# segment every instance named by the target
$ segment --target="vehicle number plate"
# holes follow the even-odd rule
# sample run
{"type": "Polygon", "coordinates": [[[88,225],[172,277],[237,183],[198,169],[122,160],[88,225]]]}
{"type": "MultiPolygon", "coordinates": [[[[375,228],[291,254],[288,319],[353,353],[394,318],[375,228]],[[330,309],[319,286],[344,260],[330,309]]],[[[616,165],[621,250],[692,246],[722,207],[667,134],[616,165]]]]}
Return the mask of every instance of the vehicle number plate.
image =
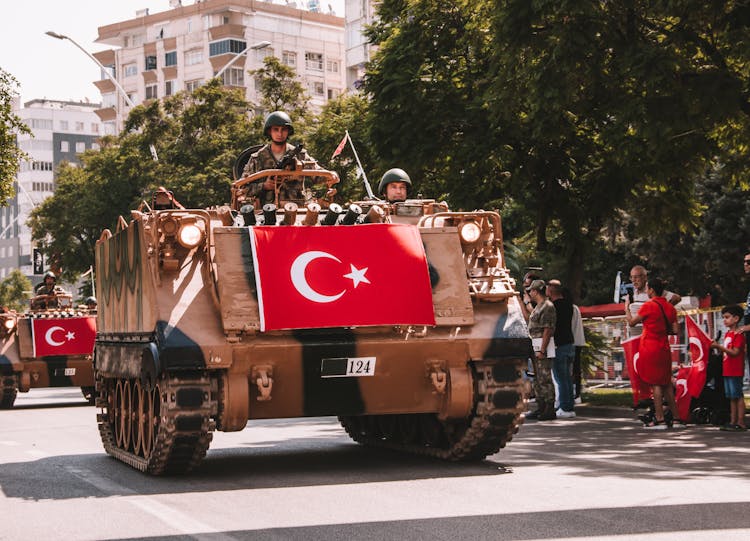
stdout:
{"type": "Polygon", "coordinates": [[[354,358],[330,358],[322,359],[321,364],[321,377],[325,378],[338,377],[355,377],[374,376],[375,373],[376,357],[356,357],[354,358]]]}
{"type": "Polygon", "coordinates": [[[54,374],[56,376],[74,376],[76,373],[76,368],[65,368],[63,369],[55,369],[54,374]]]}

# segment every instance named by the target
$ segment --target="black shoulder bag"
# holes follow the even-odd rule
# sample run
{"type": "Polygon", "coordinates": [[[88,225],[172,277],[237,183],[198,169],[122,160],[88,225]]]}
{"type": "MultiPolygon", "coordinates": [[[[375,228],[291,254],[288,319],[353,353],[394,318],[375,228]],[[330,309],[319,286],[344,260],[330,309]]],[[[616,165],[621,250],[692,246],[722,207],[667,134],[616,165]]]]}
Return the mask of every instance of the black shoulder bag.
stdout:
{"type": "Polygon", "coordinates": [[[672,335],[676,334],[672,331],[672,326],[669,321],[661,304],[654,300],[653,302],[657,305],[662,313],[665,323],[665,328],[667,335],[672,335]]]}

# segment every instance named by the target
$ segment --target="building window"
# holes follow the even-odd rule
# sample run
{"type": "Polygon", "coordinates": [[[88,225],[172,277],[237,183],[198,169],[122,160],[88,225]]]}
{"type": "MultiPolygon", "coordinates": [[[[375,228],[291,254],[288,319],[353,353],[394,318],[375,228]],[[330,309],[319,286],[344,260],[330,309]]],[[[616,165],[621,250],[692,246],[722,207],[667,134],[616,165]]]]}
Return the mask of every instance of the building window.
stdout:
{"type": "Polygon", "coordinates": [[[132,47],[137,47],[143,44],[143,38],[141,34],[134,34],[132,37],[131,43],[132,47]]]}
{"type": "Polygon", "coordinates": [[[176,66],[177,64],[177,53],[176,51],[173,51],[165,53],[165,66],[176,66]]]}
{"type": "Polygon", "coordinates": [[[306,69],[314,71],[323,71],[323,55],[319,53],[314,53],[306,52],[305,55],[306,69]]]}
{"type": "Polygon", "coordinates": [[[85,128],[84,122],[76,121],[75,124],[75,131],[79,132],[83,132],[85,128]]]}
{"type": "Polygon", "coordinates": [[[332,73],[339,73],[339,61],[333,60],[328,60],[326,63],[326,71],[332,73]]]}
{"type": "Polygon", "coordinates": [[[69,130],[69,124],[67,120],[61,120],[60,123],[60,129],[61,131],[65,131],[69,130]]]}
{"type": "Polygon", "coordinates": [[[341,91],[338,89],[333,89],[329,88],[327,92],[328,100],[334,99],[338,97],[340,95],[341,91]]]}
{"type": "Polygon", "coordinates": [[[177,84],[175,80],[167,80],[169,81],[165,81],[165,96],[169,96],[175,93],[176,91],[176,84],[177,84]]]}
{"type": "Polygon", "coordinates": [[[116,123],[113,121],[108,121],[104,123],[104,133],[107,135],[114,135],[116,132],[116,123]]]}
{"type": "Polygon", "coordinates": [[[146,56],[145,57],[145,69],[146,71],[151,70],[155,70],[157,67],[157,59],[155,55],[148,55],[146,56]]]}
{"type": "Polygon", "coordinates": [[[60,151],[63,152],[69,152],[69,142],[67,141],[61,141],[60,144],[60,151]]]}
{"type": "Polygon", "coordinates": [[[197,79],[193,80],[187,81],[185,83],[185,87],[186,91],[191,92],[195,91],[198,88],[202,85],[202,79],[197,79]]]}
{"type": "Polygon", "coordinates": [[[222,74],[222,81],[224,85],[233,86],[244,86],[244,68],[239,68],[231,67],[222,74]]]}
{"type": "Polygon", "coordinates": [[[187,33],[190,34],[192,31],[192,19],[190,18],[188,18],[186,24],[187,33]]]}
{"type": "Polygon", "coordinates": [[[323,96],[324,94],[324,86],[323,82],[312,82],[310,85],[310,90],[313,96],[323,96]]]}
{"type": "Polygon", "coordinates": [[[147,85],[145,88],[145,99],[154,99],[158,98],[157,85],[153,84],[151,85],[147,85]]]}
{"type": "Polygon", "coordinates": [[[53,169],[52,162],[34,161],[33,160],[31,170],[36,171],[52,171],[53,169]]]}
{"type": "Polygon", "coordinates": [[[297,61],[297,56],[295,52],[287,51],[282,52],[282,60],[283,64],[288,65],[286,66],[296,67],[297,61]]]}
{"type": "Polygon", "coordinates": [[[203,62],[203,51],[200,49],[194,49],[196,50],[187,51],[185,54],[185,64],[188,66],[200,64],[203,62]]]}
{"type": "Polygon", "coordinates": [[[92,122],[91,125],[91,132],[94,133],[99,133],[99,124],[97,123],[92,122]]]}
{"type": "Polygon", "coordinates": [[[97,143],[92,143],[91,148],[93,150],[99,150],[100,148],[99,144],[97,143]]]}
{"type": "Polygon", "coordinates": [[[83,142],[76,142],[76,153],[83,153],[85,150],[85,143],[83,142]]]}
{"type": "Polygon", "coordinates": [[[31,119],[31,129],[40,129],[53,130],[53,124],[51,119],[31,119]]]}
{"type": "Polygon", "coordinates": [[[132,77],[136,75],[137,75],[137,67],[136,63],[132,63],[124,66],[124,75],[127,79],[127,77],[132,77]]]}
{"type": "Polygon", "coordinates": [[[231,39],[220,40],[209,44],[209,57],[230,53],[239,53],[245,50],[247,46],[246,41],[231,39]]]}

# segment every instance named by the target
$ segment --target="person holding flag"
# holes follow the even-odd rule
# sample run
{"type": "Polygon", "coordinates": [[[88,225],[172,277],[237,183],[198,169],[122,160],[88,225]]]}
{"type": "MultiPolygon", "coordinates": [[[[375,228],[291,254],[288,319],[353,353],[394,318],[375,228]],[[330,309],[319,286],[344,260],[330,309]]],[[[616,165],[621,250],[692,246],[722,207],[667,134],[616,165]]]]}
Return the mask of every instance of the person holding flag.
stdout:
{"type": "Polygon", "coordinates": [[[659,429],[666,429],[663,402],[665,398],[674,418],[678,413],[672,382],[671,357],[668,334],[676,334],[678,330],[676,309],[662,296],[665,286],[661,279],[655,278],[647,282],[648,301],[641,306],[636,315],[631,314],[629,298],[625,302],[625,319],[631,327],[643,323],[643,332],[640,339],[638,368],[640,379],[651,386],[653,395],[655,415],[653,420],[646,424],[646,428],[659,429]]]}
{"type": "Polygon", "coordinates": [[[743,392],[744,356],[746,345],[744,336],[739,330],[739,323],[744,314],[741,307],[737,305],[727,305],[722,310],[722,316],[724,324],[728,330],[724,337],[723,343],[713,342],[712,347],[724,353],[722,372],[726,397],[730,400],[730,420],[729,424],[722,426],[721,430],[736,431],[743,431],[747,430],[744,420],[745,414],[745,408],[743,392]]]}

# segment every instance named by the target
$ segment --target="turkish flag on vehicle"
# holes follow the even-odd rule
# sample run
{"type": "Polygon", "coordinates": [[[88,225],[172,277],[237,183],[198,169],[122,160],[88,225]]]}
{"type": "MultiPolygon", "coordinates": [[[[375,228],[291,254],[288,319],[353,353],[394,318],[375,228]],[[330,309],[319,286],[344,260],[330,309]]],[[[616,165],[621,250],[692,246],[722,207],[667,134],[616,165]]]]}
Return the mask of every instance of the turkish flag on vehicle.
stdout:
{"type": "Polygon", "coordinates": [[[337,147],[332,155],[331,159],[332,159],[339,155],[343,150],[346,144],[348,137],[348,132],[347,132],[337,147]]]}
{"type": "Polygon", "coordinates": [[[712,341],[709,337],[695,322],[688,314],[685,318],[687,326],[687,330],[689,349],[691,356],[691,364],[690,371],[687,377],[687,390],[691,397],[698,397],[701,393],[705,385],[707,364],[711,349],[710,349],[712,341]]]}
{"type": "Polygon", "coordinates": [[[59,355],[89,355],[93,352],[96,333],[96,322],[94,317],[73,317],[71,318],[36,318],[31,320],[33,351],[35,357],[59,355]]]}
{"type": "Polygon", "coordinates": [[[633,403],[634,407],[638,405],[639,401],[643,399],[647,399],[651,397],[651,387],[640,379],[637,368],[639,354],[640,336],[636,336],[625,341],[621,342],[626,360],[633,398],[633,403]]]}
{"type": "MultiPolygon", "coordinates": [[[[680,367],[677,376],[675,383],[675,397],[678,410],[678,414],[680,419],[687,422],[689,420],[692,397],[688,387],[689,374],[691,373],[691,367],[680,367]]],[[[688,315],[686,319],[691,319],[688,315]]]]}
{"type": "Polygon", "coordinates": [[[261,331],[291,329],[386,325],[435,325],[429,272],[423,245],[417,227],[404,224],[364,224],[349,226],[308,227],[258,226],[249,228],[250,232],[260,312],[261,331]]]}

